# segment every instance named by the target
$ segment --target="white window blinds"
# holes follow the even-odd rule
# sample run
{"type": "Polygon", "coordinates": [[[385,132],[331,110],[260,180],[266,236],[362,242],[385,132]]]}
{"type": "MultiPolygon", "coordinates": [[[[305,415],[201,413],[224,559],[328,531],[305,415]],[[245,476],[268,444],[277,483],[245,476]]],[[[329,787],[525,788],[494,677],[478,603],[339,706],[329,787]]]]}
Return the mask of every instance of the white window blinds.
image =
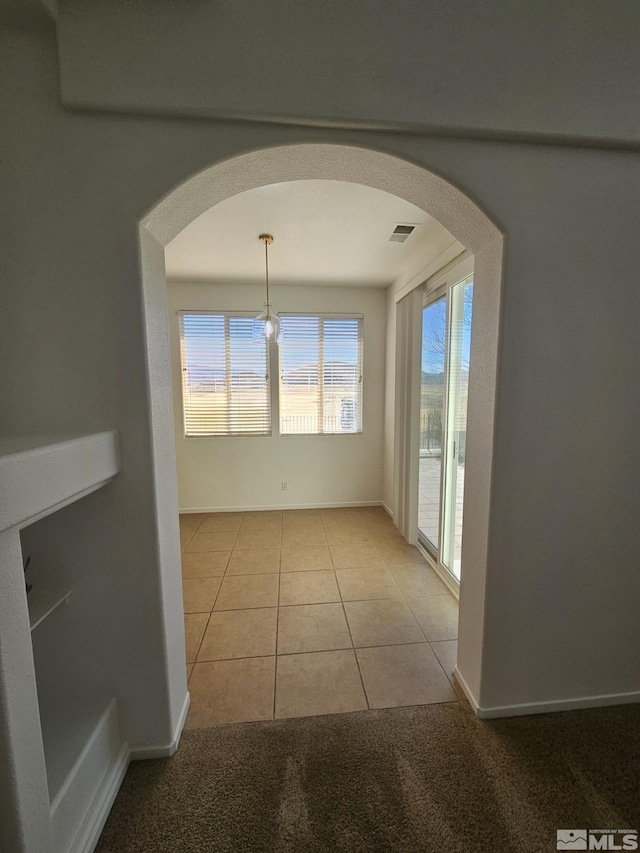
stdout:
{"type": "Polygon", "coordinates": [[[235,313],[213,313],[181,312],[180,318],[181,359],[185,436],[200,436],[270,435],[271,420],[267,346],[264,342],[256,344],[253,333],[253,316],[235,313]]]}
{"type": "Polygon", "coordinates": [[[363,356],[362,333],[363,320],[361,315],[322,315],[280,314],[280,420],[281,434],[341,434],[362,432],[362,362],[363,356]]]}

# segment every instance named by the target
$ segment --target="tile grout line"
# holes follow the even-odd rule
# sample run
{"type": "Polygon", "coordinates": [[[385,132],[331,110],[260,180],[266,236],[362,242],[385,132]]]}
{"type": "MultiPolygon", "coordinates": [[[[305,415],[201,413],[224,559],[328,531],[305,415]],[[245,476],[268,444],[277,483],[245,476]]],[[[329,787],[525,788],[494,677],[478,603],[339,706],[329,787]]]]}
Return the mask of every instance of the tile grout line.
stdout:
{"type": "MultiPolygon", "coordinates": [[[[193,662],[185,662],[185,671],[190,664],[192,667],[192,675],[200,650],[210,619],[211,611],[209,613],[209,618],[206,623],[198,645],[193,662]]],[[[192,534],[183,551],[181,548],[181,564],[182,562],[182,556],[186,551],[193,538],[199,529],[205,518],[202,518],[192,534]]],[[[182,565],[181,568],[181,581],[183,581],[182,572],[182,565]]],[[[183,609],[183,618],[187,615],[183,609]]],[[[187,675],[187,686],[190,679],[187,675]]]]}
{"type": "MultiPolygon", "coordinates": [[[[330,558],[332,563],[335,581],[337,586],[341,601],[340,601],[345,622],[348,631],[357,668],[367,708],[370,710],[371,708],[361,669],[350,626],[345,607],[342,591],[339,584],[332,552],[329,547],[330,558]]],[[[326,538],[326,529],[324,525],[324,521],[321,514],[322,523],[326,538]]]]}
{"type": "MultiPolygon", "coordinates": [[[[401,597],[405,605],[408,609],[412,616],[420,632],[424,638],[425,642],[429,643],[429,641],[424,630],[423,629],[416,616],[407,597],[397,584],[396,585],[399,591],[401,597]]],[[[395,578],[394,581],[395,584],[395,578]]]]}
{"type": "MultiPolygon", "coordinates": [[[[395,578],[390,570],[391,566],[387,564],[374,539],[373,537],[370,541],[382,560],[385,569],[391,577],[395,588],[397,589],[401,599],[411,614],[425,642],[434,656],[440,668],[449,682],[449,677],[435,652],[432,647],[431,642],[428,638],[426,632],[418,620],[407,596],[396,582],[395,578]]],[[[422,642],[418,643],[386,644],[387,646],[404,645],[422,645],[422,642]]],[[[360,648],[381,648],[386,646],[364,646],[360,648]]],[[[354,647],[359,669],[360,667],[357,651],[354,647]]],[[[368,600],[384,600],[382,599],[365,599],[368,600]]],[[[456,693],[456,701],[460,701],[459,700],[456,693]]],[[[341,599],[342,597],[342,591],[340,590],[341,599]]],[[[412,563],[406,565],[416,565],[412,563]]],[[[344,608],[344,598],[343,603],[344,608]]]]}
{"type": "MultiPolygon", "coordinates": [[[[195,664],[199,662],[198,658],[214,611],[215,605],[219,596],[229,563],[234,549],[232,546],[225,570],[221,578],[220,584],[217,591],[209,613],[209,617],[204,628],[193,663],[193,667],[195,668],[195,664]]],[[[200,524],[203,524],[204,519],[201,520],[200,524]]],[[[237,537],[237,531],[236,532],[236,539],[237,537]]]]}
{"type": "Polygon", "coordinates": [[[278,653],[278,640],[279,624],[280,602],[281,567],[282,561],[282,542],[283,524],[284,516],[281,516],[280,531],[280,541],[278,571],[278,586],[276,604],[276,621],[275,644],[274,675],[273,703],[272,712],[272,719],[276,720],[277,685],[278,653]]]}
{"type": "Polygon", "coordinates": [[[326,649],[310,652],[306,651],[300,652],[294,652],[280,653],[279,655],[271,654],[245,655],[237,657],[225,658],[213,658],[206,661],[202,661],[199,663],[212,662],[232,661],[241,660],[253,660],[261,658],[273,658],[277,660],[278,657],[297,657],[312,654],[321,654],[330,653],[336,651],[353,651],[353,648],[349,647],[343,647],[345,648],[333,649],[326,649]]]}
{"type": "MultiPolygon", "coordinates": [[[[380,555],[383,570],[391,576],[393,583],[393,587],[397,594],[393,593],[392,597],[400,600],[408,609],[424,640],[419,640],[408,643],[388,643],[363,646],[359,648],[384,648],[407,647],[428,644],[431,653],[436,659],[439,669],[447,681],[451,681],[442,663],[435,652],[434,645],[446,642],[455,642],[456,638],[435,640],[431,641],[416,616],[411,602],[415,599],[429,598],[447,594],[447,590],[443,592],[409,596],[398,583],[392,569],[403,567],[388,565],[378,547],[379,543],[375,539],[371,542],[374,552],[380,555]]],[[[326,547],[330,556],[331,567],[334,577],[334,582],[339,594],[339,600],[334,603],[340,603],[347,628],[352,650],[355,656],[357,667],[365,698],[367,709],[371,709],[369,699],[362,674],[360,663],[346,611],[346,603],[338,579],[334,557],[331,551],[327,535],[327,528],[320,510],[320,520],[326,547]]],[[[294,607],[299,605],[280,605],[282,570],[282,540],[285,516],[280,512],[280,548],[277,589],[276,615],[276,630],[274,662],[274,691],[273,720],[275,716],[277,694],[277,666],[279,657],[294,657],[307,652],[297,652],[279,653],[278,638],[280,607],[285,606],[294,607]]],[[[220,583],[212,604],[194,662],[185,666],[194,668],[201,650],[224,580],[228,577],[248,577],[267,574],[273,574],[277,572],[251,572],[246,575],[229,575],[229,570],[233,556],[238,550],[237,546],[239,534],[243,524],[241,520],[240,528],[236,530],[232,548],[230,552],[221,576],[205,576],[205,578],[220,578],[220,583]]],[[[237,657],[215,659],[211,662],[219,661],[248,660],[272,657],[263,654],[237,657]]],[[[201,527],[204,519],[202,519],[187,542],[186,548],[201,527]]],[[[459,702],[460,698],[454,685],[454,700],[443,700],[444,703],[459,702]]],[[[367,599],[352,599],[359,602],[386,600],[389,596],[383,598],[367,599]]],[[[262,608],[232,608],[229,612],[258,609],[262,608]]],[[[402,565],[412,566],[416,563],[410,562],[402,565]]],[[[297,572],[301,575],[310,574],[307,572],[297,572]]],[[[325,604],[334,602],[318,602],[318,604],[325,604]]],[[[314,571],[324,571],[317,567],[314,571]]],[[[332,649],[326,651],[338,651],[338,649],[332,649]]],[[[255,528],[257,533],[262,528],[255,528]]],[[[416,703],[420,705],[433,703],[416,703]]],[[[350,650],[347,646],[342,650],[350,650]]],[[[365,569],[374,567],[364,566],[365,569]]],[[[242,519],[246,518],[245,512],[242,519]]],[[[361,568],[350,566],[349,568],[361,568]]]]}
{"type": "Polygon", "coordinates": [[[181,554],[186,552],[187,549],[189,544],[190,544],[198,530],[204,519],[201,519],[201,520],[193,531],[190,537],[183,550],[181,546],[181,554]]]}
{"type": "Polygon", "coordinates": [[[407,606],[415,622],[424,638],[427,643],[429,643],[429,640],[424,629],[418,620],[413,608],[409,602],[405,600],[406,606],[407,606]]]}
{"type": "MultiPolygon", "coordinates": [[[[294,657],[311,654],[321,654],[330,653],[336,651],[351,651],[373,649],[400,648],[412,646],[417,646],[432,645],[424,641],[415,641],[417,642],[390,643],[371,645],[365,645],[356,647],[350,646],[345,646],[340,648],[328,649],[322,649],[311,652],[306,651],[281,653],[277,656],[273,654],[246,655],[237,657],[225,658],[214,658],[206,660],[199,663],[238,660],[251,660],[259,658],[282,657],[294,657]]],[[[433,652],[433,653],[437,660],[437,655],[433,652]]],[[[441,668],[443,667],[438,660],[441,668]]]]}
{"type": "Polygon", "coordinates": [[[194,666],[198,662],[198,658],[214,611],[215,605],[218,599],[230,560],[234,549],[231,549],[225,570],[221,578],[219,586],[213,601],[207,622],[200,641],[194,662],[194,666]]]}
{"type": "Polygon", "coordinates": [[[205,636],[210,622],[213,608],[209,613],[204,629],[202,633],[194,659],[192,663],[194,665],[199,662],[198,659],[202,645],[205,636]]]}
{"type": "Polygon", "coordinates": [[[345,607],[344,599],[341,604],[350,639],[351,640],[354,656],[356,663],[360,680],[368,709],[371,709],[368,695],[364,681],[357,652],[353,638],[345,607]]]}
{"type": "MultiPolygon", "coordinates": [[[[443,665],[435,651],[431,642],[427,642],[432,652],[445,676],[450,683],[453,677],[453,673],[449,674],[448,675],[443,665]]],[[[452,689],[456,697],[456,701],[461,702],[456,689],[452,684],[452,689]]],[[[451,641],[433,641],[436,642],[453,642],[451,641]]]]}

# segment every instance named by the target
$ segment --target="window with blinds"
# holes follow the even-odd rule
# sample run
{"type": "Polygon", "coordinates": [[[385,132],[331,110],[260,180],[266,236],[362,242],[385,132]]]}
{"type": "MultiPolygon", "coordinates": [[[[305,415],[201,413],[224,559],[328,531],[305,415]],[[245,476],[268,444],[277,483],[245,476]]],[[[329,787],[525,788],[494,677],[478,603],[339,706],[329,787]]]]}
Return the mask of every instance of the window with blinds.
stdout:
{"type": "Polygon", "coordinates": [[[271,431],[270,396],[267,346],[265,342],[256,343],[253,332],[253,315],[229,313],[181,312],[180,316],[180,330],[184,426],[186,436],[218,436],[269,435],[271,431]]]}
{"type": "Polygon", "coordinates": [[[362,399],[363,315],[326,315],[280,314],[280,430],[282,435],[305,434],[345,434],[362,432],[362,399]]]}

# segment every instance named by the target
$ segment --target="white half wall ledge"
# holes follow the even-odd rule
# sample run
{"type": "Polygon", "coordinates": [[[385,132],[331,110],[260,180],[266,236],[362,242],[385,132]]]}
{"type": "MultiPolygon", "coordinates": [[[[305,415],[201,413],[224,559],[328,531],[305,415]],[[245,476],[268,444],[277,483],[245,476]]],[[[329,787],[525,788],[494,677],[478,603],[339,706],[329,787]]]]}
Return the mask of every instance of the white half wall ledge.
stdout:
{"type": "MultiPolygon", "coordinates": [[[[198,216],[225,199],[251,189],[295,180],[327,180],[344,181],[373,187],[405,199],[431,215],[477,258],[475,288],[484,295],[474,308],[472,343],[473,370],[470,381],[467,454],[469,472],[465,486],[465,520],[468,502],[476,504],[465,529],[458,654],[458,666],[475,694],[480,696],[485,632],[485,605],[493,457],[495,405],[504,235],[483,209],[462,190],[428,167],[379,150],[342,144],[307,143],[263,148],[218,162],[184,181],[159,201],[140,222],[140,250],[149,395],[162,596],[166,639],[184,631],[177,589],[180,580],[175,566],[179,565],[175,460],[171,390],[167,379],[171,374],[164,247],[198,216]]],[[[173,721],[179,718],[184,691],[184,660],[178,644],[166,644],[173,721]]]]}
{"type": "Polygon", "coordinates": [[[0,438],[0,532],[18,526],[29,524],[96,490],[113,478],[120,469],[118,434],[115,430],[85,435],[51,435],[11,436],[0,438]]]}

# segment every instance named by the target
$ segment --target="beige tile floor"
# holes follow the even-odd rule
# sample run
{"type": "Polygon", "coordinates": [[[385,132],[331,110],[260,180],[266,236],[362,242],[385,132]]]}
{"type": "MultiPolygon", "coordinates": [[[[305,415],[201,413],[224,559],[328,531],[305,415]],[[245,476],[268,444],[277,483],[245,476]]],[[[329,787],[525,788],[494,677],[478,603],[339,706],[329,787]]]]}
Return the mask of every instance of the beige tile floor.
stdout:
{"type": "Polygon", "coordinates": [[[457,652],[457,602],[419,553],[398,534],[386,512],[380,507],[183,515],[180,519],[188,677],[191,703],[187,726],[194,728],[227,723],[457,701],[452,674],[457,652]]]}

